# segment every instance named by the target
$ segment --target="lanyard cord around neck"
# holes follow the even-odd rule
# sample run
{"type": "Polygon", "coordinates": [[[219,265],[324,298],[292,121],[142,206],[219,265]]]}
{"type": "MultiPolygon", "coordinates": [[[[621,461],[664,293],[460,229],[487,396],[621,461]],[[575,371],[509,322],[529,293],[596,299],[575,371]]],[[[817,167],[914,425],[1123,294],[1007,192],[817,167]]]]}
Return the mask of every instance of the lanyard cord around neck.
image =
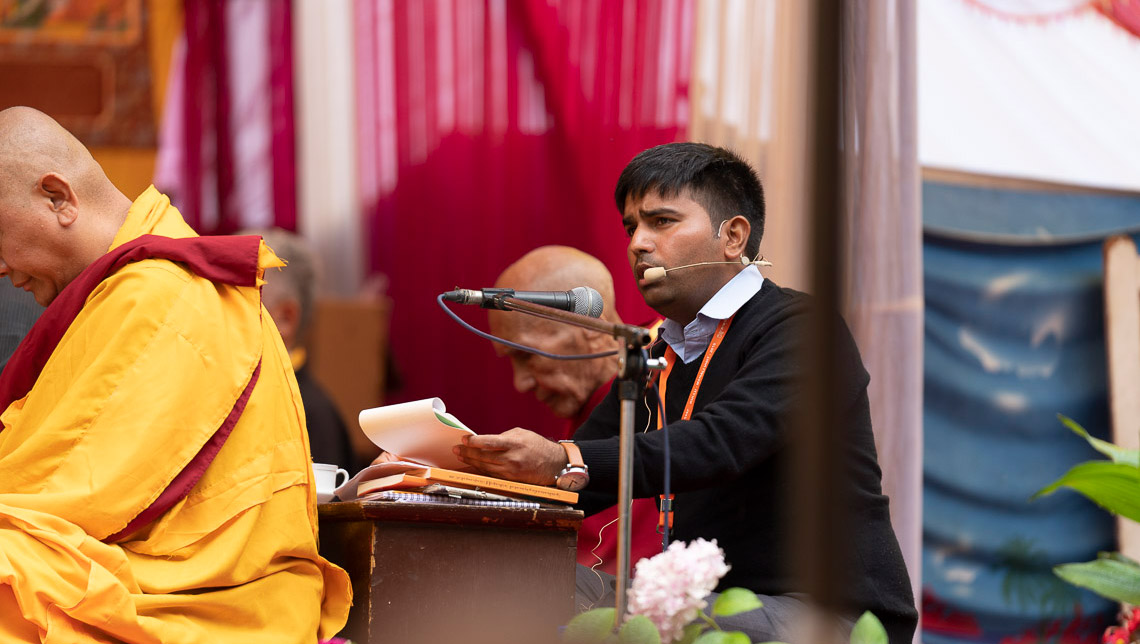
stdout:
{"type": "MultiPolygon", "coordinates": [[[[691,418],[696,398],[711,359],[718,349],[730,326],[734,315],[720,321],[708,346],[684,407],[681,420],[687,420],[691,418]]],[[[656,416],[657,430],[663,429],[662,417],[665,405],[668,380],[674,365],[678,358],[671,346],[667,346],[665,353],[667,364],[658,384],[661,406],[656,416]]],[[[673,527],[673,502],[674,498],[672,494],[661,494],[660,499],[660,508],[658,524],[658,532],[664,535],[663,544],[667,542],[668,537],[673,527]]],[[[666,479],[666,487],[670,484],[666,479]]]]}

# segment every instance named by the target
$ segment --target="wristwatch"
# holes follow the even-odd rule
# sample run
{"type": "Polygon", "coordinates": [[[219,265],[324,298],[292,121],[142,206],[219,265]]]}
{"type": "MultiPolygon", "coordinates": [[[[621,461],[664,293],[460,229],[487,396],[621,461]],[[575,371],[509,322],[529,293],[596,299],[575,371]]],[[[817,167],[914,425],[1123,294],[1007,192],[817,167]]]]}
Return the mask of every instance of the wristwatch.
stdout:
{"type": "Polygon", "coordinates": [[[571,491],[577,491],[585,487],[589,480],[588,468],[584,463],[580,450],[573,441],[563,440],[558,442],[566,452],[568,460],[567,464],[556,479],[556,486],[560,489],[571,491]]]}

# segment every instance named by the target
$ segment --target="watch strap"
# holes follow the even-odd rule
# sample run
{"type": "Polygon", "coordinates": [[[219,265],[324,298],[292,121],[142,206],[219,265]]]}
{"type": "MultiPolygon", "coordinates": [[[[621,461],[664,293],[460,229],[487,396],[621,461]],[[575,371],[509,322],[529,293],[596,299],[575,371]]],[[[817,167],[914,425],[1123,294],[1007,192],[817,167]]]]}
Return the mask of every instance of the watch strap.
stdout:
{"type": "Polygon", "coordinates": [[[580,449],[573,441],[567,440],[558,441],[566,452],[568,461],[568,466],[586,467],[580,449]]]}

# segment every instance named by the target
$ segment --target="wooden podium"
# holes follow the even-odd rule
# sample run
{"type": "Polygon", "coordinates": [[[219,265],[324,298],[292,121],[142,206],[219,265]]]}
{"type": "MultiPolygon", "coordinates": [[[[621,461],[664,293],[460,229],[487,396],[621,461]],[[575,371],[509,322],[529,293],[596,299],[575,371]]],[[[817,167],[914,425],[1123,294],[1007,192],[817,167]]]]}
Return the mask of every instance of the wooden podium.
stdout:
{"type": "Polygon", "coordinates": [[[360,501],[320,505],[320,553],[349,572],[355,598],[343,636],[358,644],[461,642],[468,644],[519,642],[538,644],[558,642],[558,627],[567,623],[574,611],[576,536],[583,514],[573,509],[524,509],[380,501],[360,501]]]}

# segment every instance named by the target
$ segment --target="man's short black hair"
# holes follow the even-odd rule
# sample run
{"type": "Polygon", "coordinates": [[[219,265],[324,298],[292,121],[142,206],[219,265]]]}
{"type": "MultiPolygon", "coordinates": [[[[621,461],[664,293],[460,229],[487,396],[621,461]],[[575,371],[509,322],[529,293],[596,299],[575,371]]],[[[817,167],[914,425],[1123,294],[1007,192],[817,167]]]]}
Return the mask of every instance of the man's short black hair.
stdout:
{"type": "Polygon", "coordinates": [[[652,191],[665,198],[686,194],[700,205],[709,213],[713,229],[717,230],[721,223],[737,215],[745,216],[751,224],[751,234],[744,250],[749,257],[756,258],[763,233],[765,209],[762,185],[756,173],[749,164],[729,150],[700,143],[684,142],[661,145],[641,152],[625,168],[619,178],[615,191],[615,201],[619,212],[623,212],[628,198],[639,200],[652,191]]]}

